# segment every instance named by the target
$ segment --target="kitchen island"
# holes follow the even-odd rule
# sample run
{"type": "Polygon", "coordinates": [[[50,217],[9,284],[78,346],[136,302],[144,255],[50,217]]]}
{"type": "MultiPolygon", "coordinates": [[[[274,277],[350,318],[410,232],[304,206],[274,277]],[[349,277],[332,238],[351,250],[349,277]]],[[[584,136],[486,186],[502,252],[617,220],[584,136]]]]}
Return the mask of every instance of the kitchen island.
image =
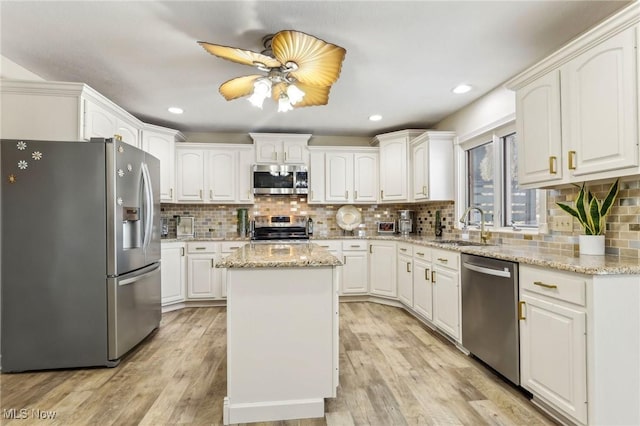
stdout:
{"type": "Polygon", "coordinates": [[[335,397],[338,384],[338,288],[341,261],[316,244],[262,244],[245,244],[218,263],[216,267],[227,268],[227,395],[224,400],[224,424],[229,424],[320,417],[324,417],[324,398],[335,397]]]}

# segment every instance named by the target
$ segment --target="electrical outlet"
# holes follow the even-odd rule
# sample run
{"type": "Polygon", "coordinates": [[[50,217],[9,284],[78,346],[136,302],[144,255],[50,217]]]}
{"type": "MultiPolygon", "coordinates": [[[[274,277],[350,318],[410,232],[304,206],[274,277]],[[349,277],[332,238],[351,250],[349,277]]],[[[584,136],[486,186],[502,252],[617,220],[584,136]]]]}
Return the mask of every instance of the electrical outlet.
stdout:
{"type": "Polygon", "coordinates": [[[569,232],[573,231],[573,219],[571,216],[567,216],[561,215],[563,216],[552,216],[552,230],[556,231],[569,232]]]}

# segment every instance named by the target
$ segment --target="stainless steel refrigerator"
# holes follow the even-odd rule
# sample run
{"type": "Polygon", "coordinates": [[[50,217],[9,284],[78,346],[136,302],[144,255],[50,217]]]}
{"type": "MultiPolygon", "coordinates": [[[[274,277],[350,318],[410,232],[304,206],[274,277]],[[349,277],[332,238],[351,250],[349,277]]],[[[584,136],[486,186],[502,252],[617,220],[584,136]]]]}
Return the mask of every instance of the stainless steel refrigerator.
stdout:
{"type": "Polygon", "coordinates": [[[109,139],[93,139],[89,142],[1,140],[1,185],[0,348],[2,372],[94,366],[115,366],[120,358],[158,327],[161,315],[160,298],[160,239],[159,160],[147,153],[120,141],[109,139]]]}

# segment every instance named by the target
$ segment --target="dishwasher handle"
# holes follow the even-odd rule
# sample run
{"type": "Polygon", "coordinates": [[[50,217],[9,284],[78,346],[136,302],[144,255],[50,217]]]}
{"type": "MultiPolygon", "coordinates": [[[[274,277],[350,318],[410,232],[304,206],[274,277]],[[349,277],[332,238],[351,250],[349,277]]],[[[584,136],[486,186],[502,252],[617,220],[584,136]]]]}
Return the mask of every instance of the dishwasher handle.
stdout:
{"type": "Polygon", "coordinates": [[[511,278],[511,273],[508,268],[504,268],[504,270],[498,270],[490,268],[483,267],[472,264],[471,263],[463,262],[463,266],[470,270],[488,275],[500,277],[511,278]]]}

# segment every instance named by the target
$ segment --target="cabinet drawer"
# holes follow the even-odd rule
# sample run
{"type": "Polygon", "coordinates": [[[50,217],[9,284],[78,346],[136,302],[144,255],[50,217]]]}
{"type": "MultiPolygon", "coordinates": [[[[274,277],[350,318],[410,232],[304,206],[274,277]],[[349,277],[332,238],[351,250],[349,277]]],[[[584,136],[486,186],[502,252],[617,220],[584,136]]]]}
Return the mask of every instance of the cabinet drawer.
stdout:
{"type": "Polygon", "coordinates": [[[431,248],[422,246],[414,245],[413,248],[413,257],[417,259],[428,260],[426,261],[431,261],[432,252],[431,254],[431,248]]]}
{"type": "Polygon", "coordinates": [[[217,253],[219,249],[219,243],[215,242],[188,242],[187,245],[187,253],[217,253]]]}
{"type": "Polygon", "coordinates": [[[437,265],[455,270],[459,270],[460,256],[458,252],[436,249],[432,249],[431,253],[431,257],[433,265],[437,265]]]}
{"type": "Polygon", "coordinates": [[[314,240],[312,242],[329,251],[340,252],[341,250],[342,245],[342,241],[340,240],[314,240]]]}
{"type": "Polygon", "coordinates": [[[367,249],[367,242],[364,240],[343,240],[342,243],[342,250],[345,251],[366,251],[367,249]]]}
{"type": "Polygon", "coordinates": [[[220,243],[221,245],[221,252],[224,253],[229,253],[234,251],[239,248],[243,247],[248,242],[246,241],[234,241],[230,242],[224,242],[220,243]]]}
{"type": "Polygon", "coordinates": [[[403,243],[398,243],[397,248],[397,253],[401,255],[412,256],[413,254],[413,247],[411,244],[403,243]]]}
{"type": "Polygon", "coordinates": [[[586,284],[587,278],[580,275],[558,271],[551,271],[541,268],[524,265],[520,265],[519,271],[520,277],[520,289],[534,293],[544,295],[548,297],[573,303],[581,306],[585,306],[586,300],[586,284]]]}

